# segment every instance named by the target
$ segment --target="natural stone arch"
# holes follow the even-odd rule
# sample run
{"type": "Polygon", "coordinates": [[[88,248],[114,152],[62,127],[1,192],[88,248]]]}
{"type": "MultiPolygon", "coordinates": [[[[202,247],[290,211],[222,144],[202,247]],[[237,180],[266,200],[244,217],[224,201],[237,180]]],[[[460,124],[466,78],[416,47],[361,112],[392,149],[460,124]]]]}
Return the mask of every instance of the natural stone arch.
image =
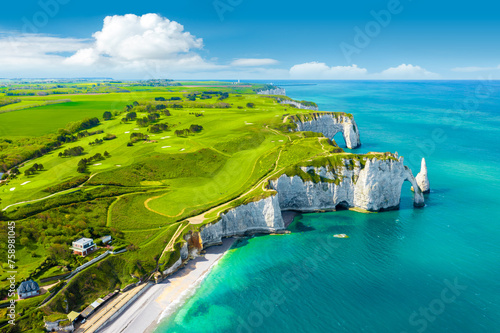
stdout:
{"type": "Polygon", "coordinates": [[[323,134],[326,138],[333,139],[337,133],[341,132],[345,141],[347,148],[352,149],[359,147],[361,144],[359,132],[357,125],[352,116],[344,113],[327,113],[321,114],[315,113],[310,115],[311,119],[303,121],[298,119],[294,122],[297,126],[297,131],[310,131],[323,134]]]}
{"type": "Polygon", "coordinates": [[[417,207],[422,207],[425,205],[424,201],[424,197],[422,192],[419,187],[415,178],[412,173],[411,169],[409,167],[405,166],[406,174],[406,176],[404,180],[410,182],[413,188],[414,192],[414,206],[417,207]]]}

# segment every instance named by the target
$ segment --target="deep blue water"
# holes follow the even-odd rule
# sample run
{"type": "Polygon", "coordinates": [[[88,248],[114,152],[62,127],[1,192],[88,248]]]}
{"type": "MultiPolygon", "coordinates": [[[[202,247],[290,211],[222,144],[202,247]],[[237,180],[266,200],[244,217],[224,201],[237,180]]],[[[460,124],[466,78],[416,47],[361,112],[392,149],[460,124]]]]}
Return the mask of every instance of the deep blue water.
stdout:
{"type": "Polygon", "coordinates": [[[230,251],[212,271],[198,290],[181,308],[162,323],[156,332],[391,332],[500,332],[500,82],[331,82],[305,86],[285,86],[291,98],[313,100],[319,104],[321,110],[352,112],[359,127],[363,146],[355,151],[399,151],[416,176],[422,157],[426,157],[432,191],[426,198],[426,208],[413,210],[409,185],[404,185],[400,210],[375,214],[364,214],[347,211],[328,213],[307,214],[297,217],[289,228],[293,233],[289,235],[255,237],[241,242],[230,251]],[[334,239],[332,234],[347,233],[350,239],[334,239]]]}

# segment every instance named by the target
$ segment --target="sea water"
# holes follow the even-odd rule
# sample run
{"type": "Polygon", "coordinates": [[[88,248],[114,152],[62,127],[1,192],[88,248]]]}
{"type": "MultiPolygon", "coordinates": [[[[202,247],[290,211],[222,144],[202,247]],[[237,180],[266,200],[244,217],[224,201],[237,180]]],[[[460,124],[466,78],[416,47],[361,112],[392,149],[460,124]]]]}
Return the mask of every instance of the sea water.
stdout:
{"type": "MultiPolygon", "coordinates": [[[[239,241],[210,273],[195,294],[181,307],[161,323],[156,332],[385,332],[500,332],[500,82],[481,81],[380,82],[340,81],[324,82],[295,86],[293,82],[281,82],[291,98],[316,101],[322,110],[351,112],[355,116],[361,135],[362,147],[354,152],[385,151],[398,152],[416,176],[419,170],[421,157],[426,157],[432,191],[426,198],[426,208],[414,209],[409,185],[403,185],[400,211],[366,214],[347,211],[306,214],[297,217],[289,227],[293,234],[278,236],[260,236],[239,241]],[[336,239],[333,234],[347,233],[348,239],[336,239]]],[[[340,136],[335,138],[343,145],[340,136]]]]}

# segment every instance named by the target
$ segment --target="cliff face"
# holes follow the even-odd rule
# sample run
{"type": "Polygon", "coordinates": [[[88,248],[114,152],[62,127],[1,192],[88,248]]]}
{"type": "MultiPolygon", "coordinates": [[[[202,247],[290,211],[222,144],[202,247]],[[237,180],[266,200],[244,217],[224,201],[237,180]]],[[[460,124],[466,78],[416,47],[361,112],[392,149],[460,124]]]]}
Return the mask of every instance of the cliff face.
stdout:
{"type": "Polygon", "coordinates": [[[206,226],[201,230],[200,234],[204,247],[220,243],[224,237],[243,235],[247,233],[256,233],[260,232],[267,233],[274,232],[278,230],[284,229],[284,223],[281,214],[281,210],[276,195],[261,200],[236,207],[221,215],[218,222],[206,226]]]}
{"type": "Polygon", "coordinates": [[[282,88],[275,88],[277,89],[262,90],[257,92],[258,95],[279,95],[286,96],[286,90],[282,88]]]}
{"type": "Polygon", "coordinates": [[[361,146],[359,131],[356,123],[353,118],[352,118],[347,115],[331,114],[326,113],[321,115],[314,114],[312,119],[307,121],[301,121],[299,120],[295,122],[298,131],[310,131],[323,134],[326,138],[332,139],[338,132],[342,132],[347,148],[353,149],[361,146]]]}
{"type": "Polygon", "coordinates": [[[278,102],[281,104],[285,104],[292,105],[299,109],[303,109],[317,111],[320,109],[316,106],[308,106],[300,103],[296,101],[290,100],[282,100],[278,102]]]}
{"type": "MultiPolygon", "coordinates": [[[[271,181],[271,187],[278,192],[279,203],[282,210],[312,211],[323,210],[332,210],[340,208],[356,207],[371,211],[398,209],[400,201],[402,183],[407,180],[416,185],[416,183],[410,169],[404,166],[402,157],[398,161],[390,159],[384,160],[375,158],[367,160],[363,169],[357,160],[354,167],[349,169],[344,167],[334,170],[329,170],[324,167],[302,167],[303,172],[313,173],[325,180],[320,182],[305,181],[299,176],[282,175],[277,179],[271,181]]],[[[418,207],[423,206],[424,202],[422,193],[418,190],[414,194],[414,205],[418,207]]]]}

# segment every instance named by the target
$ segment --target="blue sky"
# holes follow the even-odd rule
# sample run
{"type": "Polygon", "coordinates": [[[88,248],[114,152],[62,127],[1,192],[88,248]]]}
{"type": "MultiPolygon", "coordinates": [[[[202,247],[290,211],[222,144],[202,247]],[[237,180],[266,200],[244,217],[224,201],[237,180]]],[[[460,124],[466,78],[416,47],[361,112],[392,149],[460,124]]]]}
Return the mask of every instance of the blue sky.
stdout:
{"type": "Polygon", "coordinates": [[[406,0],[308,1],[216,0],[188,0],[172,2],[144,1],[126,1],[26,0],[20,5],[13,2],[3,3],[0,15],[0,77],[39,77],[106,76],[120,78],[143,78],[158,77],[214,79],[450,79],[476,79],[482,77],[498,78],[500,73],[500,17],[500,5],[492,1],[479,0],[471,3],[453,1],[406,0]],[[157,13],[142,20],[142,14],[157,13]],[[110,15],[107,25],[102,21],[110,15]],[[94,34],[100,31],[100,37],[96,38],[94,34]],[[171,22],[178,22],[184,29],[171,22]]]}

